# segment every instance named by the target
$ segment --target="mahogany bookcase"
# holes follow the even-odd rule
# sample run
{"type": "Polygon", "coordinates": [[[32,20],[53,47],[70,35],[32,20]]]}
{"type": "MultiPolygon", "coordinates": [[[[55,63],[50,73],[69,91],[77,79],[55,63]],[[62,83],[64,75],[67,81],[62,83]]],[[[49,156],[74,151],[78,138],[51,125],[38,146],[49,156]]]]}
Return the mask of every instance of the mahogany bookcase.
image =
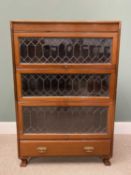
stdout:
{"type": "Polygon", "coordinates": [[[26,166],[28,162],[29,158],[35,157],[58,156],[97,156],[102,158],[105,165],[111,165],[109,160],[112,156],[113,148],[113,136],[116,96],[117,76],[120,33],[120,22],[53,22],[31,21],[12,21],[11,25],[12,44],[13,60],[14,80],[16,107],[17,131],[18,151],[18,155],[21,160],[21,166],[26,166]]]}

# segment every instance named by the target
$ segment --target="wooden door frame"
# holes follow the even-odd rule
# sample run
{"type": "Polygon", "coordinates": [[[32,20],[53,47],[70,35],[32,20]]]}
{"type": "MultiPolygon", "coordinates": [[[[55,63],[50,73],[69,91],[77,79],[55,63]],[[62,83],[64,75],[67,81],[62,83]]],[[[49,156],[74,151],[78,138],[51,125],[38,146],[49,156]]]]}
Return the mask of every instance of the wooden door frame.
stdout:
{"type": "Polygon", "coordinates": [[[60,69],[62,70],[56,69],[52,70],[48,69],[17,69],[16,74],[17,92],[17,96],[19,101],[27,100],[28,101],[38,101],[43,100],[52,101],[56,100],[61,101],[71,101],[69,100],[75,101],[79,100],[81,101],[86,100],[93,101],[95,102],[96,100],[103,101],[111,101],[115,96],[116,79],[115,70],[113,69],[109,70],[105,69],[76,69],[60,69]],[[28,74],[32,73],[36,74],[41,73],[46,74],[54,74],[52,73],[58,74],[62,73],[67,74],[103,74],[108,74],[110,75],[109,80],[109,96],[99,96],[101,97],[95,96],[94,97],[92,96],[88,97],[84,96],[77,97],[73,96],[65,96],[67,97],[59,96],[58,97],[52,96],[30,96],[32,97],[26,96],[22,96],[22,92],[21,75],[22,73],[26,73],[28,74]]]}
{"type": "Polygon", "coordinates": [[[91,102],[87,102],[87,101],[82,103],[80,102],[72,102],[68,103],[68,105],[65,103],[54,101],[55,102],[37,101],[39,102],[34,101],[30,102],[25,101],[23,102],[19,102],[18,105],[18,121],[19,125],[18,126],[18,134],[20,139],[35,139],[37,140],[42,139],[46,140],[50,139],[52,140],[61,139],[65,140],[72,139],[107,139],[111,138],[113,130],[114,111],[113,106],[114,104],[110,102],[91,102]],[[46,133],[37,134],[39,133],[33,134],[24,134],[23,130],[22,107],[24,106],[106,106],[108,107],[108,111],[107,128],[107,133],[102,134],[104,133],[84,134],[80,133],[80,134],[60,134],[55,134],[51,133],[45,134],[46,133]]]}
{"type": "Polygon", "coordinates": [[[15,53],[14,51],[15,59],[14,57],[15,61],[16,67],[21,68],[41,68],[39,67],[46,68],[57,68],[62,66],[65,64],[59,63],[58,64],[52,63],[53,64],[43,63],[40,64],[36,63],[20,63],[20,55],[19,42],[19,38],[24,37],[42,37],[55,38],[53,37],[62,38],[71,38],[69,37],[76,38],[86,38],[84,37],[91,38],[110,38],[112,39],[112,43],[111,62],[107,63],[89,63],[81,64],[83,63],[77,64],[70,64],[72,63],[66,64],[70,67],[72,67],[76,68],[79,66],[83,67],[88,68],[94,67],[101,68],[101,65],[102,66],[108,69],[113,68],[115,68],[115,66],[117,62],[117,51],[116,53],[117,47],[117,43],[118,33],[112,32],[113,33],[104,32],[106,33],[88,32],[72,32],[74,33],[66,32],[54,32],[32,33],[28,33],[24,32],[22,33],[14,33],[14,43],[15,53]]]}

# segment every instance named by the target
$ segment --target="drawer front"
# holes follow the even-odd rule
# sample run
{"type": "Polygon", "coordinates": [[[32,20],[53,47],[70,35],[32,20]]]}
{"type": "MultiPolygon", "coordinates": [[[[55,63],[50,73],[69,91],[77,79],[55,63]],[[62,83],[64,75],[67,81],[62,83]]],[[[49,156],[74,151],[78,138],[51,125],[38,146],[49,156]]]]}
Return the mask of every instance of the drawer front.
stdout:
{"type": "Polygon", "coordinates": [[[111,144],[110,140],[101,140],[79,141],[26,141],[28,140],[24,141],[25,140],[21,141],[20,142],[20,155],[21,157],[32,156],[102,156],[109,155],[110,153],[111,144]]]}

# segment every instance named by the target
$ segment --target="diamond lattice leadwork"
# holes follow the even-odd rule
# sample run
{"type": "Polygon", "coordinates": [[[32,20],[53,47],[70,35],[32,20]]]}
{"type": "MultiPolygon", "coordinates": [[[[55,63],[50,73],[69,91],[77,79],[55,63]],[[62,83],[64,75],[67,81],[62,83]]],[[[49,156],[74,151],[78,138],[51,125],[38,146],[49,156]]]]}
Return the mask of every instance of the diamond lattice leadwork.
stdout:
{"type": "Polygon", "coordinates": [[[86,106],[82,107],[53,107],[55,106],[47,107],[43,106],[39,107],[33,106],[34,107],[29,106],[31,107],[23,107],[23,116],[24,132],[27,133],[78,133],[103,133],[107,132],[107,119],[108,107],[97,107],[99,106],[90,107],[86,106]]]}
{"type": "Polygon", "coordinates": [[[22,95],[25,96],[108,96],[109,94],[109,79],[110,75],[108,74],[22,74],[22,95]]]}
{"type": "Polygon", "coordinates": [[[20,38],[19,40],[20,46],[19,44],[20,50],[20,59],[21,63],[107,63],[111,61],[112,39],[110,38],[37,38],[30,38],[26,37],[28,38],[20,38]]]}

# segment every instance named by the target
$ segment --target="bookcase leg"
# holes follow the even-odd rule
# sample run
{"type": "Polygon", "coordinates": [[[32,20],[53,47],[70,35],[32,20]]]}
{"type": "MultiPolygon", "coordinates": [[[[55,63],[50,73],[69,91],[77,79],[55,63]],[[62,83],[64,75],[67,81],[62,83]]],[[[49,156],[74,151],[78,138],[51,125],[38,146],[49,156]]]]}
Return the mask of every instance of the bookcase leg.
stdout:
{"type": "Polygon", "coordinates": [[[20,166],[22,167],[26,167],[28,163],[28,159],[26,158],[22,159],[21,158],[21,162],[20,166]]]}
{"type": "Polygon", "coordinates": [[[110,166],[111,164],[110,159],[108,158],[103,158],[103,162],[106,166],[110,166]]]}

